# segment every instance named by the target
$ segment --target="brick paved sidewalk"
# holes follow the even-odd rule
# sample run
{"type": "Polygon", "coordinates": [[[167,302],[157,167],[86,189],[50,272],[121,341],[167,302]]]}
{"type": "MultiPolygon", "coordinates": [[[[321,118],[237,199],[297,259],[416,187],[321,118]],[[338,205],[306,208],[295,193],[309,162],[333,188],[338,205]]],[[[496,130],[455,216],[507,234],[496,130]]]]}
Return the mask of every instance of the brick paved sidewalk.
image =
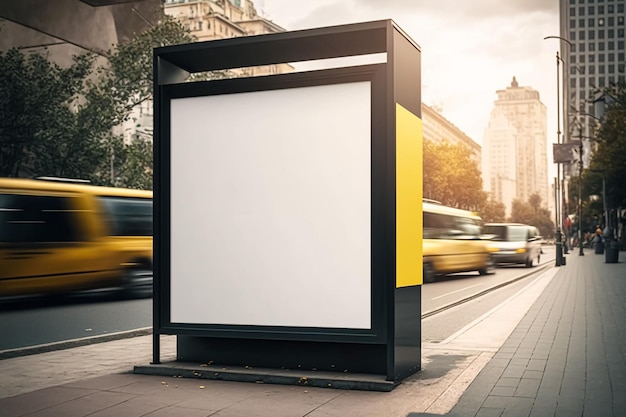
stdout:
{"type": "Polygon", "coordinates": [[[601,417],[607,416],[626,417],[626,263],[606,264],[604,255],[596,255],[587,249],[584,257],[572,252],[567,258],[567,265],[562,267],[547,288],[530,309],[504,344],[467,389],[449,415],[468,417],[506,416],[517,417],[578,416],[601,417]]]}

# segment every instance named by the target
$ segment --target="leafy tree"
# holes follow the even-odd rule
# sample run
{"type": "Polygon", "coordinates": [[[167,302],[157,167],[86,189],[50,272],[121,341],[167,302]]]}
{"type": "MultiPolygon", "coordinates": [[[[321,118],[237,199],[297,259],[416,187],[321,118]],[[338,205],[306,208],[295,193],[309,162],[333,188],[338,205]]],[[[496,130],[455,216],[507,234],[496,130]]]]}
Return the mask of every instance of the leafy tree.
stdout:
{"type": "Polygon", "coordinates": [[[423,166],[423,188],[424,197],[436,200],[448,206],[477,211],[484,206],[487,194],[483,191],[481,174],[477,163],[471,159],[469,150],[463,145],[444,142],[436,143],[429,141],[424,141],[423,166]]]}
{"type": "Polygon", "coordinates": [[[511,217],[510,217],[509,221],[531,225],[537,227],[543,237],[553,238],[555,229],[554,223],[551,219],[551,214],[549,210],[541,207],[541,197],[536,193],[531,195],[526,202],[519,199],[514,199],[512,203],[511,217]]]}
{"type": "MultiPolygon", "coordinates": [[[[126,44],[116,45],[106,54],[106,60],[91,54],[75,57],[72,67],[62,68],[48,61],[45,56],[34,54],[25,57],[17,48],[0,55],[0,176],[23,176],[28,177],[44,175],[89,179],[96,184],[151,188],[152,150],[150,139],[125,145],[121,137],[113,132],[115,128],[130,120],[134,106],[152,98],[152,51],[154,47],[195,41],[188,29],[169,16],[163,16],[163,20],[126,44]]],[[[223,77],[229,74],[222,71],[193,77],[202,79],[223,77]]]]}
{"type": "Polygon", "coordinates": [[[48,61],[44,56],[37,54],[25,56],[16,47],[3,54],[0,51],[0,176],[27,176],[38,175],[79,176],[97,160],[101,150],[98,146],[92,147],[76,136],[77,119],[74,110],[77,104],[86,79],[90,72],[93,59],[90,55],[75,57],[72,65],[68,68],[63,68],[48,61]]]}
{"type": "Polygon", "coordinates": [[[106,55],[107,61],[99,65],[96,70],[98,76],[94,81],[90,81],[85,96],[87,102],[80,108],[85,114],[84,122],[97,134],[105,134],[113,128],[129,120],[132,111],[135,106],[152,98],[153,80],[153,48],[170,45],[193,42],[195,39],[184,26],[170,16],[164,15],[162,20],[159,24],[140,34],[126,44],[115,45],[106,55]]]}
{"type": "Polygon", "coordinates": [[[125,148],[125,153],[123,161],[121,165],[119,180],[119,185],[131,188],[152,189],[153,181],[153,171],[152,169],[153,163],[152,142],[145,138],[137,137],[125,148]]]}
{"type": "Polygon", "coordinates": [[[147,127],[138,125],[136,120],[131,120],[134,107],[152,98],[153,82],[153,48],[176,44],[193,42],[195,38],[190,34],[188,29],[171,17],[165,15],[159,24],[140,34],[127,43],[114,46],[107,54],[107,61],[96,68],[97,79],[89,81],[85,95],[86,102],[79,109],[84,134],[92,136],[107,144],[107,163],[101,164],[95,175],[98,182],[102,184],[138,188],[152,188],[152,144],[150,140],[142,140],[135,137],[130,144],[121,144],[121,138],[112,136],[111,131],[129,120],[137,127],[147,127]]]}
{"type": "Polygon", "coordinates": [[[501,202],[490,199],[486,202],[481,210],[479,210],[479,213],[484,222],[504,222],[506,219],[506,209],[505,205],[501,202]]]}
{"type": "Polygon", "coordinates": [[[626,168],[626,118],[626,83],[623,79],[604,90],[603,93],[608,105],[596,139],[597,146],[591,157],[589,169],[591,173],[586,172],[584,178],[588,190],[591,189],[594,194],[601,194],[602,175],[604,176],[606,182],[607,204],[610,208],[626,207],[626,168]]]}
{"type": "Polygon", "coordinates": [[[519,199],[515,199],[512,201],[510,221],[518,223],[532,224],[535,216],[534,210],[530,203],[519,199]]]}

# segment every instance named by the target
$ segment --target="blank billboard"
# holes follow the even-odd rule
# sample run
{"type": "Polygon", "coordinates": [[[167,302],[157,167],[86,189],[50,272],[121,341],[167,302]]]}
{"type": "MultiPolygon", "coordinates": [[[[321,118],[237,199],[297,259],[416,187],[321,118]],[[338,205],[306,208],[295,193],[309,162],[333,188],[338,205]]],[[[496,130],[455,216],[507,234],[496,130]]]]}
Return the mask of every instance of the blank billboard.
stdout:
{"type": "Polygon", "coordinates": [[[171,99],[170,138],[171,154],[171,235],[170,246],[171,323],[370,329],[372,325],[371,262],[371,81],[171,99]]]}

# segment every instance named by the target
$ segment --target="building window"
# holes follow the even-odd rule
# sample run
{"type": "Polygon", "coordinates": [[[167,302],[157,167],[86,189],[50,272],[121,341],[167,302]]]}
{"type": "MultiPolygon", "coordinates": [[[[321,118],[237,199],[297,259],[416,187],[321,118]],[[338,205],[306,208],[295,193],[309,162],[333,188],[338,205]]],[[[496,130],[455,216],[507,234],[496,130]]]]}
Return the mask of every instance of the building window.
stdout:
{"type": "Polygon", "coordinates": [[[619,40],[618,43],[617,50],[624,50],[624,40],[619,40]]]}
{"type": "Polygon", "coordinates": [[[585,55],[581,55],[580,57],[580,61],[578,61],[582,64],[586,63],[585,62],[585,55]]]}
{"type": "Polygon", "coordinates": [[[625,71],[625,65],[624,63],[620,63],[619,65],[618,63],[618,72],[620,73],[624,73],[625,71]]]}
{"type": "Polygon", "coordinates": [[[623,52],[619,52],[621,53],[618,53],[618,61],[620,62],[624,62],[625,58],[625,54],[623,52]]]}
{"type": "Polygon", "coordinates": [[[574,31],[570,31],[569,38],[570,41],[575,41],[576,39],[576,32],[574,31]]]}
{"type": "Polygon", "coordinates": [[[605,37],[605,31],[603,30],[599,30],[598,33],[598,38],[600,39],[604,39],[605,37]]]}
{"type": "Polygon", "coordinates": [[[576,23],[575,19],[571,19],[569,23],[570,27],[570,29],[574,29],[576,27],[576,23]]]}
{"type": "Polygon", "coordinates": [[[605,49],[605,42],[599,42],[598,45],[598,50],[600,51],[604,51],[605,49]]]}
{"type": "Polygon", "coordinates": [[[579,51],[581,52],[585,52],[585,44],[583,43],[579,45],[579,51]]]}
{"type": "Polygon", "coordinates": [[[569,9],[570,15],[571,16],[576,16],[575,9],[574,7],[573,7],[569,9]]]}
{"type": "Polygon", "coordinates": [[[588,57],[588,62],[590,63],[594,63],[595,61],[595,55],[591,54],[588,57]]]}
{"type": "Polygon", "coordinates": [[[600,76],[599,79],[599,87],[601,87],[601,88],[606,86],[605,78],[604,76],[600,76]]]}
{"type": "Polygon", "coordinates": [[[595,51],[595,43],[592,43],[588,44],[588,51],[591,52],[595,51]]]}
{"type": "Polygon", "coordinates": [[[604,18],[599,18],[598,21],[598,26],[602,26],[600,27],[604,26],[604,18]]]}
{"type": "Polygon", "coordinates": [[[576,78],[573,78],[573,76],[570,80],[570,88],[576,88],[576,78]]]}
{"type": "Polygon", "coordinates": [[[595,13],[595,7],[593,6],[588,6],[588,15],[594,15],[595,13]]]}
{"type": "Polygon", "coordinates": [[[617,5],[618,11],[618,13],[623,13],[624,11],[624,4],[619,4],[617,5]]]}
{"type": "Polygon", "coordinates": [[[581,88],[585,88],[586,86],[586,82],[585,84],[586,79],[584,78],[580,78],[579,81],[579,87],[581,88]]]}
{"type": "Polygon", "coordinates": [[[618,25],[624,25],[624,16],[618,16],[617,21],[618,25]]]}
{"type": "Polygon", "coordinates": [[[609,29],[608,31],[608,35],[607,35],[609,39],[615,37],[615,33],[613,29],[609,29]]]}
{"type": "Polygon", "coordinates": [[[588,27],[594,27],[595,25],[595,19],[593,18],[589,18],[588,21],[588,27]]]}
{"type": "Polygon", "coordinates": [[[605,72],[605,65],[599,65],[599,72],[600,74],[604,74],[605,72]]]}
{"type": "Polygon", "coordinates": [[[608,5],[607,8],[607,13],[612,14],[610,13],[614,13],[614,5],[608,5]]]}
{"type": "Polygon", "coordinates": [[[598,57],[599,62],[604,63],[605,61],[605,54],[599,54],[598,57]]]}
{"type": "Polygon", "coordinates": [[[580,32],[579,30],[579,40],[584,41],[585,39],[585,31],[581,30],[580,32]]]}
{"type": "Polygon", "coordinates": [[[576,49],[576,45],[575,44],[571,44],[570,47],[570,51],[571,53],[575,53],[577,48],[576,49]]]}
{"type": "Polygon", "coordinates": [[[608,18],[608,26],[611,27],[615,25],[614,16],[613,18],[612,16],[608,18]]]}
{"type": "Polygon", "coordinates": [[[574,56],[571,56],[570,61],[570,63],[575,64],[577,59],[576,55],[572,55],[574,56]]]}
{"type": "Polygon", "coordinates": [[[595,67],[594,65],[590,65],[589,68],[589,74],[591,75],[595,74],[595,67]]]}
{"type": "Polygon", "coordinates": [[[585,20],[581,18],[580,20],[579,18],[578,24],[580,28],[584,28],[585,26],[585,20]]]}
{"type": "Polygon", "coordinates": [[[615,65],[613,64],[609,64],[608,67],[608,74],[614,74],[615,72],[615,65]]]}
{"type": "Polygon", "coordinates": [[[620,38],[624,38],[624,29],[619,29],[617,31],[619,39],[620,38]]]}
{"type": "Polygon", "coordinates": [[[605,6],[602,5],[598,6],[598,14],[604,14],[604,7],[605,6]]]}
{"type": "Polygon", "coordinates": [[[590,40],[594,40],[595,38],[595,32],[594,30],[590,30],[588,34],[588,39],[590,40]]]}
{"type": "Polygon", "coordinates": [[[615,54],[613,53],[609,53],[608,56],[608,61],[611,62],[615,61],[615,54]]]}

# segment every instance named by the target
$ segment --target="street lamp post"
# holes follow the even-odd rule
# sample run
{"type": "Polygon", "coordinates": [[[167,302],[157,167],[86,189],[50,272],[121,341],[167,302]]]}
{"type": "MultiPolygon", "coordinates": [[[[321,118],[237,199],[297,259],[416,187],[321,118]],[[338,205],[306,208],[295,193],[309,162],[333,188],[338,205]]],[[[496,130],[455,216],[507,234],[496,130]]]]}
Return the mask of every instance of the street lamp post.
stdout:
{"type": "MultiPolygon", "coordinates": [[[[556,230],[555,232],[556,248],[555,266],[560,266],[565,264],[563,252],[561,228],[560,205],[562,200],[561,196],[562,190],[560,190],[560,165],[557,163],[557,179],[555,187],[555,212],[556,230]]],[[[557,72],[557,144],[560,144],[561,140],[561,131],[560,126],[561,122],[560,117],[561,112],[560,93],[560,64],[562,60],[557,50],[556,56],[557,72]]],[[[547,36],[543,39],[557,39],[566,43],[571,47],[571,43],[569,40],[559,36],[547,36]]]]}
{"type": "Polygon", "coordinates": [[[579,202],[578,207],[578,217],[579,251],[579,256],[584,256],[583,243],[582,217],[582,185],[583,163],[583,150],[582,131],[582,127],[579,127],[579,168],[578,191],[578,198],[579,202]]]}
{"type": "MultiPolygon", "coordinates": [[[[557,178],[555,190],[556,197],[555,212],[555,221],[556,227],[555,236],[556,244],[555,251],[556,249],[555,266],[560,266],[564,264],[563,253],[560,213],[560,207],[562,199],[560,198],[562,191],[560,188],[561,184],[560,173],[560,164],[557,164],[557,178]]],[[[560,144],[560,138],[561,134],[560,125],[560,65],[561,59],[558,50],[556,54],[557,78],[557,144],[560,144]]]]}

